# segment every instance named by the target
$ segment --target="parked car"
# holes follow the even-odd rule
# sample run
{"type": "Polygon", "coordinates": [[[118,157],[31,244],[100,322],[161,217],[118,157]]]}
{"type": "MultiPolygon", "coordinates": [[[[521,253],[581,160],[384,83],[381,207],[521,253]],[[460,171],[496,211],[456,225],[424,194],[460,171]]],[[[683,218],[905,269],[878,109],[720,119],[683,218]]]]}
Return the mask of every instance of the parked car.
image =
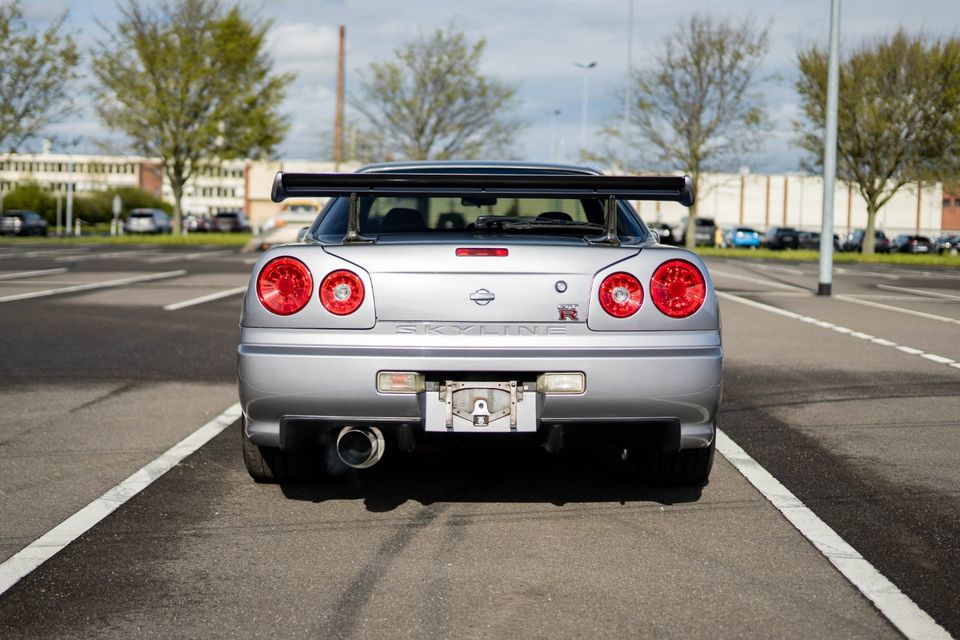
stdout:
{"type": "Polygon", "coordinates": [[[931,241],[931,250],[939,254],[947,253],[951,255],[957,255],[958,251],[960,251],[960,234],[954,235],[946,235],[935,238],[931,241]]]}
{"type": "Polygon", "coordinates": [[[316,212],[302,211],[285,212],[275,217],[268,230],[254,237],[248,245],[246,250],[265,250],[278,245],[296,242],[300,231],[305,227],[309,227],[316,218],[316,212]]]}
{"type": "Polygon", "coordinates": [[[129,212],[123,226],[124,233],[149,233],[153,234],[168,233],[172,233],[173,228],[170,216],[160,209],[155,209],[144,208],[140,209],[134,209],[129,212]]]}
{"type": "Polygon", "coordinates": [[[211,230],[223,232],[250,232],[250,227],[244,214],[242,211],[225,211],[217,212],[213,217],[211,230]]]}
{"type": "MultiPolygon", "coordinates": [[[[799,248],[803,249],[819,251],[820,245],[821,233],[816,231],[811,232],[805,231],[798,231],[799,248]]],[[[834,251],[841,251],[842,244],[838,235],[833,233],[833,247],[834,251]]]]}
{"type": "Polygon", "coordinates": [[[929,238],[925,236],[918,235],[900,234],[892,241],[890,250],[893,252],[906,253],[929,253],[931,250],[931,242],[929,238]]]}
{"type": "Polygon", "coordinates": [[[238,374],[244,463],[254,480],[288,482],[307,479],[331,465],[365,470],[393,450],[411,451],[424,443],[450,447],[490,445],[543,447],[552,452],[584,444],[609,446],[625,454],[626,472],[648,483],[703,484],[712,467],[721,383],[722,354],[718,303],[705,263],[693,252],[656,243],[628,201],[642,195],[692,205],[692,181],[687,177],[611,177],[581,167],[516,163],[405,163],[370,165],[356,174],[278,174],[273,184],[273,201],[296,195],[333,198],[309,230],[307,242],[269,248],[255,264],[243,305],[238,352],[238,374]]]}
{"type": "Polygon", "coordinates": [[[798,249],[799,245],[799,236],[797,230],[791,227],[783,227],[775,226],[767,229],[761,241],[762,246],[769,249],[779,250],[788,249],[798,249]]]}
{"type": "Polygon", "coordinates": [[[210,231],[212,227],[212,221],[209,215],[202,214],[200,215],[191,214],[184,217],[182,223],[182,227],[187,233],[205,232],[210,231]]]}
{"type": "Polygon", "coordinates": [[[661,244],[670,245],[677,245],[678,243],[677,236],[671,226],[665,223],[659,222],[651,222],[646,224],[649,229],[657,232],[661,244]]]}
{"type": "Polygon", "coordinates": [[[40,215],[35,212],[27,210],[9,210],[4,212],[0,220],[0,234],[7,235],[34,236],[44,236],[48,235],[48,223],[40,215]]]}
{"type": "MultiPolygon", "coordinates": [[[[866,231],[862,229],[857,229],[848,235],[843,245],[843,251],[852,252],[862,252],[863,240],[866,231]]],[[[875,230],[875,252],[880,253],[889,253],[891,246],[890,240],[883,231],[875,230]]]]}
{"type": "Polygon", "coordinates": [[[292,220],[299,222],[307,218],[312,222],[319,213],[322,207],[321,203],[326,204],[321,200],[314,200],[310,201],[300,200],[293,200],[282,203],[281,207],[276,213],[261,224],[258,229],[258,233],[262,235],[267,233],[274,228],[279,226],[283,226],[287,221],[292,220]]]}
{"type": "MultiPolygon", "coordinates": [[[[695,220],[695,246],[715,246],[716,226],[714,219],[703,217],[697,217],[695,220]]],[[[677,228],[676,234],[679,238],[678,245],[686,245],[686,234],[688,218],[684,217],[677,228]]]]}
{"type": "Polygon", "coordinates": [[[761,238],[759,233],[754,228],[739,226],[728,229],[724,236],[724,241],[726,246],[734,248],[758,248],[761,244],[761,238]]]}

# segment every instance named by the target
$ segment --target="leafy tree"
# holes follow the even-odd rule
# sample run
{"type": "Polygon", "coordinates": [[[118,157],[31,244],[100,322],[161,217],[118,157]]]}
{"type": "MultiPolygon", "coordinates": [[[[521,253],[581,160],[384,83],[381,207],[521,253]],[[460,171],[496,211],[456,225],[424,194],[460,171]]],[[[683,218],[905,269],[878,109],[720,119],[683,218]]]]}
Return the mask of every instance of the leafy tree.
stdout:
{"type": "MultiPolygon", "coordinates": [[[[739,22],[728,19],[717,21],[709,16],[694,14],[690,19],[680,23],[651,57],[649,66],[637,70],[631,79],[632,87],[631,119],[628,131],[624,132],[618,114],[610,118],[600,135],[617,144],[614,148],[608,142],[606,150],[598,159],[612,160],[620,155],[615,151],[625,136],[632,142],[635,134],[640,137],[639,147],[649,147],[656,155],[656,161],[667,169],[679,169],[690,175],[695,185],[699,186],[701,173],[726,160],[736,158],[756,147],[767,129],[764,103],[754,87],[761,62],[768,48],[768,27],[758,27],[750,17],[739,22]]],[[[688,248],[695,245],[696,204],[691,210],[685,235],[688,248]]]]}
{"type": "Polygon", "coordinates": [[[32,32],[24,21],[19,1],[8,4],[0,4],[0,149],[13,152],[25,141],[49,125],[63,119],[74,112],[70,83],[77,77],[76,69],[80,59],[75,42],[70,36],[62,33],[65,15],[41,33],[32,32]]]}
{"type": "Polygon", "coordinates": [[[359,73],[359,91],[350,97],[350,105],[362,115],[365,124],[357,134],[357,153],[368,160],[398,158],[415,160],[489,157],[506,156],[517,133],[525,125],[510,114],[518,105],[516,97],[517,87],[481,73],[479,68],[485,45],[483,37],[471,45],[462,32],[438,29],[432,35],[419,38],[395,50],[395,61],[372,62],[366,71],[359,73]]]}
{"type": "Polygon", "coordinates": [[[172,213],[172,206],[154,194],[135,187],[122,187],[103,191],[98,191],[74,198],[74,205],[75,215],[88,222],[109,222],[113,217],[113,199],[116,195],[120,196],[122,204],[122,215],[135,208],[150,208],[161,209],[169,213],[172,213]]]}
{"type": "Polygon", "coordinates": [[[56,198],[37,183],[32,181],[25,181],[17,184],[15,188],[5,194],[3,200],[3,210],[7,211],[16,209],[31,210],[38,214],[49,222],[54,222],[56,214],[56,198]]]}
{"type": "Polygon", "coordinates": [[[139,154],[160,157],[174,196],[174,223],[176,232],[181,231],[181,201],[185,185],[204,163],[230,158],[268,156],[282,139],[289,125],[278,111],[293,75],[272,73],[272,63],[265,51],[265,37],[272,23],[250,19],[236,6],[226,8],[217,0],[172,0],[158,4],[127,0],[121,8],[123,19],[95,49],[93,69],[97,80],[97,113],[106,125],[125,134],[139,154]]]}
{"type": "MultiPolygon", "coordinates": [[[[875,252],[875,215],[899,190],[909,183],[955,178],[960,170],[960,38],[938,40],[900,30],[893,35],[862,45],[841,60],[839,82],[837,172],[840,178],[855,184],[866,203],[868,218],[863,247],[864,254],[875,252]]],[[[805,120],[797,123],[801,146],[811,154],[815,164],[822,165],[825,120],[828,51],[814,45],[797,53],[800,75],[796,87],[801,99],[805,120]]]]}

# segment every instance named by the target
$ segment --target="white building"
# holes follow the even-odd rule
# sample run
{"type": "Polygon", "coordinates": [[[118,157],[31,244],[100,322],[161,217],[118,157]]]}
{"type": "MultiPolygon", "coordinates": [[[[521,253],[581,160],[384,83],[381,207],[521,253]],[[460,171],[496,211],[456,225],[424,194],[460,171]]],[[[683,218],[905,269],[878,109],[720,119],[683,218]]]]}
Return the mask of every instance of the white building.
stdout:
{"type": "MultiPolygon", "coordinates": [[[[821,177],[802,174],[765,175],[712,173],[703,175],[698,195],[699,216],[714,218],[718,226],[746,225],[762,230],[770,226],[791,226],[804,230],[820,229],[822,198],[821,177]]],[[[67,183],[73,182],[76,194],[119,187],[137,187],[153,193],[172,203],[172,191],[158,159],[130,156],[44,154],[0,154],[0,193],[9,191],[19,182],[34,181],[54,192],[65,192],[67,183]]],[[[259,225],[279,210],[280,206],[269,199],[275,172],[331,172],[335,168],[332,162],[288,160],[233,160],[202,168],[187,185],[182,202],[184,213],[209,214],[227,210],[243,210],[253,225],[259,225]]],[[[902,233],[939,234],[942,229],[943,190],[940,184],[926,186],[918,193],[916,188],[904,187],[878,213],[876,226],[891,235],[902,233]]],[[[835,232],[843,234],[866,226],[866,206],[855,186],[838,181],[835,194],[834,215],[835,232]]],[[[685,207],[672,203],[636,202],[635,206],[646,220],[678,224],[687,213],[685,207]]],[[[342,164],[339,171],[354,171],[358,165],[342,164]]]]}
{"type": "MultiPolygon", "coordinates": [[[[697,198],[699,216],[713,218],[719,227],[741,225],[753,227],[761,231],[771,226],[789,226],[802,230],[820,230],[823,189],[821,177],[803,174],[762,175],[746,174],[703,174],[697,198]]],[[[927,185],[918,193],[915,186],[905,186],[877,213],[876,226],[890,235],[902,233],[917,233],[925,235],[938,235],[942,228],[942,184],[927,185]]],[[[854,185],[838,181],[835,188],[834,201],[834,232],[841,235],[866,226],[867,218],[866,204],[854,185]]],[[[634,202],[643,219],[675,225],[688,213],[686,208],[674,203],[634,202]]]]}

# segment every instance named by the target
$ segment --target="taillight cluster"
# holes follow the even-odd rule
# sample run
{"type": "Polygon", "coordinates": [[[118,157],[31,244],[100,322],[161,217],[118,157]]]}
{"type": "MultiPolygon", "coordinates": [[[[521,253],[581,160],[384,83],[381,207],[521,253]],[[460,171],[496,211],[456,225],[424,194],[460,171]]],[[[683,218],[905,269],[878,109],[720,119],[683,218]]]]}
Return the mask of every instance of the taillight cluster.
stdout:
{"type": "MultiPolygon", "coordinates": [[[[256,287],[258,297],[263,307],[274,314],[286,316],[297,313],[307,305],[313,295],[313,277],[307,266],[296,258],[286,256],[272,259],[261,270],[257,278],[256,287]]],[[[318,293],[322,307],[334,315],[349,315],[360,307],[364,299],[365,293],[363,282],[355,273],[347,270],[339,270],[329,273],[321,282],[318,293]]]]}
{"type": "MultiPolygon", "coordinates": [[[[706,282],[700,270],[690,262],[674,259],[661,264],[655,271],[650,281],[650,296],[659,311],[672,318],[685,318],[695,313],[702,305],[706,296],[706,282]]],[[[644,293],[642,285],[636,277],[626,272],[618,272],[608,276],[601,282],[599,290],[599,302],[604,311],[613,317],[622,318],[630,317],[639,310],[644,300],[644,293]]]]}

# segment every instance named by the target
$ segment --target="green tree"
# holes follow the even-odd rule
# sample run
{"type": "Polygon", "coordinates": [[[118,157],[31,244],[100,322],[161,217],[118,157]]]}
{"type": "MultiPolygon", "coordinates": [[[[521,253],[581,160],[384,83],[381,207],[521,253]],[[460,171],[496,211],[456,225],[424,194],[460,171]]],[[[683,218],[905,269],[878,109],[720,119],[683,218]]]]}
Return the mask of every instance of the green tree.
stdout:
{"type": "Polygon", "coordinates": [[[518,131],[525,125],[512,115],[518,104],[516,97],[517,87],[481,73],[479,68],[485,46],[483,37],[471,45],[463,33],[451,29],[437,29],[432,35],[421,37],[395,50],[395,61],[372,62],[365,72],[359,72],[359,92],[350,96],[350,105],[363,117],[364,124],[357,133],[357,153],[366,160],[401,158],[415,160],[490,157],[507,156],[518,131]]]}
{"type": "Polygon", "coordinates": [[[121,8],[123,19],[95,48],[93,70],[99,83],[97,87],[97,113],[106,125],[125,134],[139,154],[160,157],[174,196],[174,231],[180,232],[182,216],[181,202],[185,185],[206,162],[239,157],[260,157],[271,154],[290,126],[278,109],[294,76],[275,73],[265,49],[265,37],[272,23],[248,18],[237,5],[226,9],[218,0],[173,0],[157,5],[128,0],[121,8]]]}
{"type": "Polygon", "coordinates": [[[88,222],[109,222],[113,217],[113,198],[119,194],[122,204],[122,210],[121,217],[131,210],[137,208],[149,208],[160,209],[172,214],[172,206],[153,193],[134,187],[122,187],[102,191],[98,191],[82,196],[75,197],[74,208],[76,216],[88,222]]]}
{"type": "MultiPolygon", "coordinates": [[[[940,40],[900,30],[891,36],[879,39],[856,48],[841,60],[839,81],[837,171],[839,177],[856,185],[866,203],[868,218],[863,247],[864,254],[874,253],[876,213],[906,184],[955,178],[960,170],[960,38],[940,40]]],[[[802,147],[809,152],[815,165],[822,166],[826,114],[827,50],[814,45],[798,53],[799,78],[796,87],[802,102],[804,120],[796,123],[802,147]]]]}
{"type": "Polygon", "coordinates": [[[64,15],[41,33],[31,31],[24,21],[19,1],[0,5],[0,150],[13,152],[27,139],[37,134],[48,125],[60,121],[74,112],[71,83],[77,76],[76,70],[80,59],[74,39],[63,33],[64,15]]]}
{"type": "Polygon", "coordinates": [[[34,181],[25,181],[17,184],[15,188],[6,193],[3,200],[3,211],[19,209],[33,211],[51,223],[55,222],[56,210],[56,198],[34,181]]]}
{"type": "MultiPolygon", "coordinates": [[[[608,140],[605,152],[597,159],[612,160],[622,156],[618,151],[625,135],[632,145],[637,136],[639,146],[651,149],[656,155],[655,161],[669,169],[679,169],[688,174],[699,188],[702,172],[755,149],[768,127],[763,99],[755,89],[759,68],[768,48],[768,27],[758,27],[750,17],[738,22],[731,19],[717,20],[709,16],[696,14],[677,25],[675,31],[664,39],[647,66],[636,71],[632,78],[631,120],[628,131],[622,131],[621,110],[611,118],[600,134],[608,140]]],[[[691,209],[685,234],[687,247],[694,247],[697,209],[695,204],[691,209]]]]}

